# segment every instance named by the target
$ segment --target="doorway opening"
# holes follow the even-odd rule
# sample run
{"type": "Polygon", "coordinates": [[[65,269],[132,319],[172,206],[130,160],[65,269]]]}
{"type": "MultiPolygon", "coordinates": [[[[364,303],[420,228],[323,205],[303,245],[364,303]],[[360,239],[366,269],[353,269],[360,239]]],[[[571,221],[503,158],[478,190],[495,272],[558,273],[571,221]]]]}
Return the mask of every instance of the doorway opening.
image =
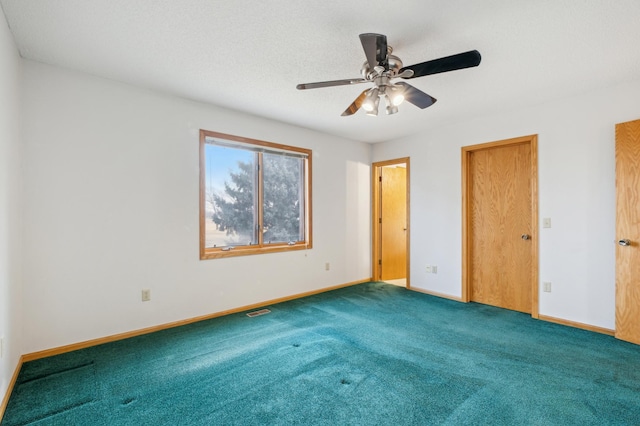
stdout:
{"type": "Polygon", "coordinates": [[[374,280],[410,288],[409,271],[410,258],[409,254],[410,246],[409,217],[410,207],[409,192],[410,170],[410,159],[406,157],[372,164],[372,251],[372,276],[374,280]]]}

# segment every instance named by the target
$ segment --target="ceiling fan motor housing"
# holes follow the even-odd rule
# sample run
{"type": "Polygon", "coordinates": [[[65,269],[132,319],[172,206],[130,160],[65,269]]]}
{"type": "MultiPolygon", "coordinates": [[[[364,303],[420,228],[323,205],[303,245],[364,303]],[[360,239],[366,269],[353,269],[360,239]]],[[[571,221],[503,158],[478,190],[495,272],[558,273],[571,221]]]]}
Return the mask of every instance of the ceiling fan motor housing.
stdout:
{"type": "MultiPolygon", "coordinates": [[[[399,57],[390,54],[393,48],[389,47],[388,64],[388,69],[382,72],[390,77],[397,75],[399,71],[403,66],[403,64],[399,57]]],[[[365,79],[369,80],[373,80],[378,74],[376,70],[371,68],[368,62],[369,61],[365,61],[361,69],[361,74],[365,79]]]]}

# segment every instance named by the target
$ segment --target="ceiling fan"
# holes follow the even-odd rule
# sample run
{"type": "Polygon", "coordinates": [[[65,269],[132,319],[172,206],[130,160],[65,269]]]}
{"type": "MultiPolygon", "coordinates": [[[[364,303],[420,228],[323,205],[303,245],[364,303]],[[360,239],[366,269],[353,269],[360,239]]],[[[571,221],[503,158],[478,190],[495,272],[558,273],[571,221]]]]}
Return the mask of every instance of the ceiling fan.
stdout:
{"type": "Polygon", "coordinates": [[[342,116],[354,115],[362,106],[368,115],[377,116],[380,98],[384,96],[386,103],[386,114],[394,114],[398,112],[398,106],[405,100],[422,109],[426,108],[435,103],[436,99],[416,88],[404,82],[391,82],[397,78],[408,79],[477,66],[481,63],[481,54],[476,50],[465,52],[404,67],[402,62],[397,56],[392,55],[393,49],[387,45],[386,35],[371,33],[364,33],[359,36],[366,56],[366,60],[361,69],[362,78],[338,80],[299,84],[295,87],[299,90],[357,84],[371,82],[375,87],[363,91],[342,114],[342,116]]]}

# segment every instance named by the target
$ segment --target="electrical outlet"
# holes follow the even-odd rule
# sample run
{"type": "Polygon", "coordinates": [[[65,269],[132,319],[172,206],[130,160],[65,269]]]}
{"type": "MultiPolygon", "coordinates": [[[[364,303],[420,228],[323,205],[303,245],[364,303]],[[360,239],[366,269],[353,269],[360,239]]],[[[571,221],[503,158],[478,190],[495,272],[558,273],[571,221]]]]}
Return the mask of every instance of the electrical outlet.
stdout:
{"type": "Polygon", "coordinates": [[[551,228],[551,218],[543,218],[543,228],[551,228]]]}
{"type": "Polygon", "coordinates": [[[144,289],[143,288],[141,297],[143,302],[148,301],[152,300],[151,299],[150,289],[144,289]]]}
{"type": "Polygon", "coordinates": [[[543,291],[546,292],[551,292],[551,282],[543,282],[543,291]]]}
{"type": "Polygon", "coordinates": [[[426,268],[426,272],[428,273],[432,273],[432,267],[431,265],[427,265],[426,268]]]}
{"type": "Polygon", "coordinates": [[[436,265],[432,265],[431,267],[431,271],[433,274],[437,274],[438,266],[436,265]]]}
{"type": "Polygon", "coordinates": [[[328,271],[330,270],[330,264],[331,263],[327,262],[325,264],[325,270],[328,271]]]}

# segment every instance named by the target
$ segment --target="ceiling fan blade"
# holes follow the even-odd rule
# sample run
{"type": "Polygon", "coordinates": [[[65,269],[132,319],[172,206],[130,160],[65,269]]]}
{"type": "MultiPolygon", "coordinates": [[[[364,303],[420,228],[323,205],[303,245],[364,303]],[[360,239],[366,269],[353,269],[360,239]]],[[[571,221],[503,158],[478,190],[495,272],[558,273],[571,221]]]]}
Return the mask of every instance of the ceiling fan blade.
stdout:
{"type": "Polygon", "coordinates": [[[383,66],[388,71],[388,61],[387,40],[385,35],[372,33],[365,33],[359,35],[370,69],[373,70],[377,65],[383,66]]]}
{"type": "Polygon", "coordinates": [[[360,108],[364,100],[369,89],[367,89],[362,92],[349,106],[341,115],[342,116],[349,116],[355,114],[360,108]]]}
{"type": "Polygon", "coordinates": [[[402,77],[408,79],[466,68],[478,66],[481,61],[481,54],[476,50],[466,52],[425,62],[401,68],[399,74],[406,70],[411,70],[415,73],[410,77],[402,77]]]}
{"type": "Polygon", "coordinates": [[[312,89],[317,88],[337,86],[345,85],[349,85],[363,83],[368,82],[363,78],[359,78],[355,79],[349,79],[329,81],[299,84],[295,87],[299,90],[312,89]]]}
{"type": "Polygon", "coordinates": [[[398,82],[394,84],[403,87],[405,100],[422,109],[424,109],[432,105],[437,101],[436,99],[416,88],[406,83],[402,82],[398,82]]]}

